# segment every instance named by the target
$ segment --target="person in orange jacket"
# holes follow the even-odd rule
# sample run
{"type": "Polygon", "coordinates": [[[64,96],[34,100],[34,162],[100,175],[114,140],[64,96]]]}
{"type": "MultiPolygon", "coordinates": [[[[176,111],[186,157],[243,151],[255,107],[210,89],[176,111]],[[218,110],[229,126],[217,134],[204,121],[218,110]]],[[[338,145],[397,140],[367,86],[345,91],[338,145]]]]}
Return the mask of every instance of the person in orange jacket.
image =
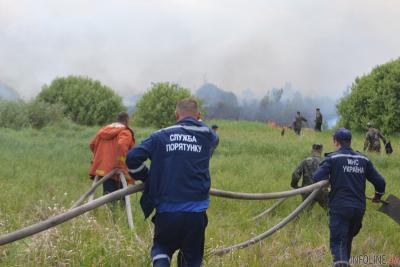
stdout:
{"type": "MultiPolygon", "coordinates": [[[[129,176],[127,167],[125,163],[125,158],[128,152],[135,144],[134,132],[128,127],[129,117],[127,113],[123,112],[119,114],[118,113],[117,122],[108,125],[100,129],[90,143],[90,148],[93,153],[93,156],[89,172],[91,179],[97,176],[100,178],[104,176],[112,170],[117,169],[124,174],[129,184],[133,184],[134,180],[129,176]]],[[[114,176],[103,183],[103,195],[116,191],[122,187],[118,173],[114,176]]]]}

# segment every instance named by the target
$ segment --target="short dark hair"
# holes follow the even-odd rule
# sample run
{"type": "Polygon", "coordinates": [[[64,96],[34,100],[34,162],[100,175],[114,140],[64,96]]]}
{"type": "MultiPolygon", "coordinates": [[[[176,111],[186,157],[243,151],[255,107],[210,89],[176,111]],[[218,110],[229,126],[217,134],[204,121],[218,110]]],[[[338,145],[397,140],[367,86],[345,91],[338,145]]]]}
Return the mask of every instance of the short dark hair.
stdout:
{"type": "Polygon", "coordinates": [[[321,144],[313,144],[312,146],[312,150],[322,150],[323,149],[323,145],[321,144]]]}
{"type": "Polygon", "coordinates": [[[336,140],[340,145],[342,147],[347,147],[345,148],[351,147],[351,138],[350,140],[346,139],[336,139],[336,140]]]}
{"type": "Polygon", "coordinates": [[[125,112],[122,112],[117,115],[117,120],[118,122],[122,122],[129,121],[129,114],[125,112]]]}

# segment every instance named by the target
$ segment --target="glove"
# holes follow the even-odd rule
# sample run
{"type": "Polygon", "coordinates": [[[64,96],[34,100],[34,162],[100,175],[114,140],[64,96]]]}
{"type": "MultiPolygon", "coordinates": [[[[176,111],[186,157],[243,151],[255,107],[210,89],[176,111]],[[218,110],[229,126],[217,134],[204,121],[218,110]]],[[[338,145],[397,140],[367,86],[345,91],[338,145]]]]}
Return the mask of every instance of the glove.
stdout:
{"type": "Polygon", "coordinates": [[[381,201],[381,196],[383,196],[379,194],[375,194],[374,198],[372,198],[372,202],[376,203],[380,203],[381,201]]]}

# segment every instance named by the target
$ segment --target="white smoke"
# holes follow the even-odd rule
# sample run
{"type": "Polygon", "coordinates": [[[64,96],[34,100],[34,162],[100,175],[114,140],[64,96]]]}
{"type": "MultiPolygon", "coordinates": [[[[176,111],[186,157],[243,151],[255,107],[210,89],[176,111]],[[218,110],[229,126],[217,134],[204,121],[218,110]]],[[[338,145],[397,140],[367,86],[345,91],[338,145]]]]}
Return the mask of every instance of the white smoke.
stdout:
{"type": "Polygon", "coordinates": [[[174,0],[170,1],[152,0],[133,1],[127,0],[104,1],[72,0],[19,0],[0,0],[0,79],[16,89],[25,98],[35,96],[44,83],[50,83],[55,77],[72,74],[88,76],[99,80],[115,89],[120,95],[129,96],[145,91],[153,81],[173,81],[194,90],[203,84],[205,75],[209,81],[240,94],[243,89],[251,88],[257,95],[262,95],[266,89],[276,87],[290,81],[302,90],[302,94],[339,97],[341,93],[357,76],[368,72],[376,65],[398,57],[400,53],[400,37],[397,33],[400,29],[400,2],[396,0],[377,1],[373,0],[331,1],[290,0],[250,1],[174,0]]]}

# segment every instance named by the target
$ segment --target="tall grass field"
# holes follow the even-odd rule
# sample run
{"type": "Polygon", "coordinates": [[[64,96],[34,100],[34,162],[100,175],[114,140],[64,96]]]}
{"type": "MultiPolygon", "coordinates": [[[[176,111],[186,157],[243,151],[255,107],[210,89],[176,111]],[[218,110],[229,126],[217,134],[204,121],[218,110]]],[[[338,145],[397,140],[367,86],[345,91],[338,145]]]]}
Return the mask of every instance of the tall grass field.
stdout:
{"type": "MultiPolygon", "coordinates": [[[[92,185],[87,173],[91,158],[88,143],[99,128],[79,126],[66,122],[39,130],[29,129],[17,131],[0,128],[0,235],[8,233],[65,211],[92,185]]],[[[151,266],[149,251],[152,243],[153,226],[150,220],[145,220],[139,206],[140,193],[131,196],[135,231],[145,244],[138,243],[128,225],[125,211],[122,207],[112,211],[108,206],[103,206],[45,232],[0,247],[0,266],[151,266]]],[[[240,121],[210,121],[219,125],[220,144],[211,160],[212,187],[225,190],[247,192],[272,192],[289,190],[292,171],[303,158],[309,155],[312,143],[323,143],[325,152],[333,151],[332,132],[315,133],[312,129],[305,129],[301,136],[295,136],[292,131],[287,131],[283,137],[280,130],[263,123],[240,121]]],[[[246,249],[236,250],[221,257],[206,255],[203,266],[329,266],[332,261],[329,249],[329,234],[327,213],[317,204],[269,238],[246,249]]],[[[274,226],[300,204],[301,196],[294,196],[287,200],[270,214],[256,221],[249,220],[272,205],[276,200],[255,201],[251,200],[232,200],[212,197],[208,212],[209,222],[206,232],[206,251],[246,240],[274,226]]],[[[368,202],[361,232],[353,241],[353,255],[381,256],[387,261],[396,257],[400,258],[400,226],[384,214],[377,211],[380,205],[368,202]]],[[[367,154],[386,179],[388,193],[400,197],[400,150],[398,137],[391,137],[394,154],[367,154]]],[[[138,143],[155,129],[143,129],[131,125],[135,132],[138,143]]],[[[362,150],[364,133],[355,133],[353,143],[354,150],[362,150]]],[[[367,195],[374,196],[373,186],[367,182],[367,195]]],[[[101,189],[97,190],[96,197],[101,196],[101,189]]]]}

